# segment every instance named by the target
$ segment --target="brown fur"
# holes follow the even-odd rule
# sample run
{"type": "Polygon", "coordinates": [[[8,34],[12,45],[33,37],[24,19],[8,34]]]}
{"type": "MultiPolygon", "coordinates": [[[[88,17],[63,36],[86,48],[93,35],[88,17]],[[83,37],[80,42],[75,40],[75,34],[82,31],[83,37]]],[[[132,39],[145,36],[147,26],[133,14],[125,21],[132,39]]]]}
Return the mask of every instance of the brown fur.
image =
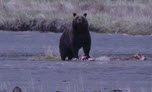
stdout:
{"type": "Polygon", "coordinates": [[[67,59],[66,58],[67,56],[70,61],[73,58],[78,58],[78,52],[80,48],[83,48],[84,52],[88,59],[90,57],[89,54],[91,46],[91,39],[90,34],[88,28],[88,22],[86,18],[87,14],[86,13],[82,16],[80,16],[75,13],[73,13],[73,18],[74,16],[71,29],[64,32],[63,33],[60,39],[60,43],[59,46],[61,58],[63,60],[67,59]]]}

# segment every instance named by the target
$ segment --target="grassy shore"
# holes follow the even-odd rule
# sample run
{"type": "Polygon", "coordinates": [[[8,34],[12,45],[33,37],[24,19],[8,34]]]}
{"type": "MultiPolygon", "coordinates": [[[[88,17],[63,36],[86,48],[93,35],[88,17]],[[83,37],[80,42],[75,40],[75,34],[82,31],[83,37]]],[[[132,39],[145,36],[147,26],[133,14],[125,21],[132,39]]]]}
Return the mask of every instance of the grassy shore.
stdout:
{"type": "Polygon", "coordinates": [[[92,31],[104,33],[123,33],[135,35],[138,34],[143,35],[147,35],[152,34],[152,0],[0,0],[0,30],[19,31],[29,31],[56,32],[61,32],[68,29],[70,27],[72,18],[73,18],[72,13],[75,12],[79,14],[88,13],[88,18],[87,16],[90,25],[89,29],[92,31]]]}

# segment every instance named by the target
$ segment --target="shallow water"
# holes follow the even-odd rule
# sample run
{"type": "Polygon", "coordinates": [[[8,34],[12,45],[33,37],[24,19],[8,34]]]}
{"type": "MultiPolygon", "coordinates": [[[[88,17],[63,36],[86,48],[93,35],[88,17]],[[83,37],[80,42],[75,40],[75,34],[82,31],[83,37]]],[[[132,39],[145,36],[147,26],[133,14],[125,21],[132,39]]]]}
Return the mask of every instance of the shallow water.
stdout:
{"type": "Polygon", "coordinates": [[[94,57],[105,56],[127,56],[135,54],[139,52],[148,58],[144,61],[135,60],[123,61],[88,61],[90,62],[84,61],[83,62],[77,61],[64,61],[36,59],[31,58],[34,56],[41,56],[45,55],[50,52],[50,49],[54,48],[58,49],[58,44],[59,38],[61,34],[51,33],[27,32],[6,32],[0,31],[0,92],[10,92],[16,86],[20,86],[23,90],[23,92],[54,92],[58,91],[63,92],[121,92],[117,90],[119,89],[123,92],[152,92],[152,61],[151,63],[152,55],[152,36],[132,36],[116,34],[103,34],[91,33],[92,37],[92,48],[91,53],[94,57]],[[116,90],[118,91],[111,91],[116,90]]]}

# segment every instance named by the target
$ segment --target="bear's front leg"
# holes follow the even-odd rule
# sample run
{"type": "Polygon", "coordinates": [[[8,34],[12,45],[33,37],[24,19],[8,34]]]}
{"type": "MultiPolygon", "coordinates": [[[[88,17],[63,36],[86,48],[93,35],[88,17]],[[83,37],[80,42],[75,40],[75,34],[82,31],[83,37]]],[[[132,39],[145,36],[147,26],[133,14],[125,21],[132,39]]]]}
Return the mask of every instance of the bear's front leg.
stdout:
{"type": "Polygon", "coordinates": [[[80,43],[79,45],[79,39],[78,41],[77,36],[74,35],[72,38],[72,45],[71,45],[73,56],[73,60],[78,60],[79,59],[78,55],[79,49],[80,45],[79,47],[80,43]]]}
{"type": "Polygon", "coordinates": [[[89,54],[90,52],[90,45],[88,44],[89,45],[84,45],[83,47],[84,53],[86,57],[86,59],[90,58],[89,54]]]}
{"type": "Polygon", "coordinates": [[[79,59],[78,54],[78,50],[80,50],[76,47],[73,47],[73,58],[75,59],[79,59]]]}

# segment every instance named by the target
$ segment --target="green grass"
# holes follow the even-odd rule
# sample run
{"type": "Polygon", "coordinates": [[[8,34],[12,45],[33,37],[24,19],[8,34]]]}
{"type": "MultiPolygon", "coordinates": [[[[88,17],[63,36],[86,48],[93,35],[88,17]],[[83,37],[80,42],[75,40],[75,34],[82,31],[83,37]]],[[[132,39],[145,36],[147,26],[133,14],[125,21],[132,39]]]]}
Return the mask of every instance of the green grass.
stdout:
{"type": "Polygon", "coordinates": [[[90,30],[93,31],[103,33],[123,33],[135,35],[138,34],[143,35],[147,35],[152,34],[152,20],[151,22],[152,14],[152,1],[150,0],[1,0],[0,3],[0,30],[19,31],[36,31],[49,32],[61,32],[68,29],[70,26],[72,19],[72,13],[75,12],[79,14],[82,14],[86,12],[88,13],[88,18],[87,16],[90,26],[90,30]]]}

